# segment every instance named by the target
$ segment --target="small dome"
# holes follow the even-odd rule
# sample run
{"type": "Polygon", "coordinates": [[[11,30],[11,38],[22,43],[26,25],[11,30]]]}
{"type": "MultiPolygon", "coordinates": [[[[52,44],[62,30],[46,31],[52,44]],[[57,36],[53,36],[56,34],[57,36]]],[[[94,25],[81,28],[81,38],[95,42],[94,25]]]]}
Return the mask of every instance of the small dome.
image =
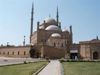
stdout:
{"type": "Polygon", "coordinates": [[[51,25],[49,26],[44,30],[62,30],[57,26],[53,25],[51,25]]]}
{"type": "Polygon", "coordinates": [[[44,26],[39,26],[39,29],[44,29],[44,26]]]}
{"type": "Polygon", "coordinates": [[[68,31],[65,29],[61,31],[66,32],[68,31]]]}
{"type": "Polygon", "coordinates": [[[46,24],[47,23],[56,23],[55,19],[54,19],[50,17],[49,17],[44,20],[46,24]]]}
{"type": "Polygon", "coordinates": [[[58,33],[54,33],[50,36],[53,37],[57,37],[61,38],[61,35],[58,33]]]}

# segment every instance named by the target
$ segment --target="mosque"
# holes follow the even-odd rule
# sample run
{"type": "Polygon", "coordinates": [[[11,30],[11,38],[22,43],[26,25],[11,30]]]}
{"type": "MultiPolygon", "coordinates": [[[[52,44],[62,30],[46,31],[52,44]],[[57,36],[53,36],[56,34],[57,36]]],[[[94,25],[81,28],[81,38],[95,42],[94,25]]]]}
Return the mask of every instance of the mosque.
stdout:
{"type": "Polygon", "coordinates": [[[43,21],[41,24],[38,20],[37,25],[37,30],[33,32],[34,25],[33,20],[34,22],[34,6],[32,5],[31,19],[30,34],[30,43],[29,45],[25,45],[25,41],[24,39],[23,46],[8,46],[10,45],[4,46],[0,46],[0,56],[9,57],[25,58],[29,57],[36,58],[54,58],[52,59],[57,58],[62,58],[79,59],[94,60],[99,60],[100,58],[100,41],[97,36],[96,39],[95,39],[88,41],[80,41],[79,44],[77,44],[73,43],[73,37],[72,26],[69,27],[69,31],[67,30],[62,30],[61,27],[62,26],[60,21],[59,20],[59,12],[57,7],[56,18],[57,19],[55,19],[51,17],[50,16],[43,20],[43,21]]]}

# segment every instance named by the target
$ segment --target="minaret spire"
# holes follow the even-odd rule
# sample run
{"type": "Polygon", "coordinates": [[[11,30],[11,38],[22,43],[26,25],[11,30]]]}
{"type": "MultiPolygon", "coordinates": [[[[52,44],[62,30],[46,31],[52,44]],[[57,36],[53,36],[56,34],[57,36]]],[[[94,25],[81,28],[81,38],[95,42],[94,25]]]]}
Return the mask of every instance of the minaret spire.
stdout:
{"type": "Polygon", "coordinates": [[[25,37],[27,36],[24,36],[23,46],[25,46],[25,37]]]}
{"type": "Polygon", "coordinates": [[[57,25],[59,24],[59,16],[58,5],[57,7],[57,11],[56,15],[57,25]]]}
{"type": "Polygon", "coordinates": [[[70,33],[71,45],[73,42],[73,36],[72,29],[72,25],[70,25],[70,33]]]}
{"type": "Polygon", "coordinates": [[[31,38],[33,31],[33,21],[34,9],[34,4],[32,2],[32,6],[31,17],[31,26],[30,30],[31,28],[30,33],[30,44],[31,42],[31,38]]]}
{"type": "Polygon", "coordinates": [[[96,36],[96,39],[99,40],[98,36],[96,36]]]}

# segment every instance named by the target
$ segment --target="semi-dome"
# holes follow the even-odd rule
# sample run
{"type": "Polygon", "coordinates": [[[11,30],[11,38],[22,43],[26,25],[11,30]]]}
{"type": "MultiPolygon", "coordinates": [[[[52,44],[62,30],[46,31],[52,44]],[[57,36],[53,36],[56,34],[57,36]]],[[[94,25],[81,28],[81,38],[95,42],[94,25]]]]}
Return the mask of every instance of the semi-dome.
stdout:
{"type": "Polygon", "coordinates": [[[44,20],[46,24],[47,23],[56,23],[55,19],[54,19],[50,17],[49,17],[44,20]]]}
{"type": "Polygon", "coordinates": [[[43,26],[39,26],[39,29],[44,29],[44,26],[42,25],[43,26]]]}
{"type": "Polygon", "coordinates": [[[49,26],[44,30],[61,30],[58,26],[54,25],[51,25],[49,26]]]}
{"type": "Polygon", "coordinates": [[[58,33],[54,33],[50,36],[53,37],[57,37],[61,38],[61,35],[58,33]]]}

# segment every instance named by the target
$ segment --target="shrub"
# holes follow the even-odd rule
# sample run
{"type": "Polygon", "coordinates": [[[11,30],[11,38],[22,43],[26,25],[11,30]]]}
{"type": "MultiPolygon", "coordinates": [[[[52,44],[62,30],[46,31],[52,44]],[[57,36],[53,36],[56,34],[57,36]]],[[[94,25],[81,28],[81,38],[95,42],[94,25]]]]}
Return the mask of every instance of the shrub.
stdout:
{"type": "Polygon", "coordinates": [[[46,57],[46,60],[49,61],[49,57],[46,57]]]}
{"type": "Polygon", "coordinates": [[[64,58],[62,58],[58,60],[62,63],[63,62],[65,62],[64,58]]]}
{"type": "Polygon", "coordinates": [[[24,60],[24,64],[27,64],[26,60],[25,62],[24,60]]]}
{"type": "Polygon", "coordinates": [[[6,62],[9,61],[5,59],[4,61],[6,62]]]}

